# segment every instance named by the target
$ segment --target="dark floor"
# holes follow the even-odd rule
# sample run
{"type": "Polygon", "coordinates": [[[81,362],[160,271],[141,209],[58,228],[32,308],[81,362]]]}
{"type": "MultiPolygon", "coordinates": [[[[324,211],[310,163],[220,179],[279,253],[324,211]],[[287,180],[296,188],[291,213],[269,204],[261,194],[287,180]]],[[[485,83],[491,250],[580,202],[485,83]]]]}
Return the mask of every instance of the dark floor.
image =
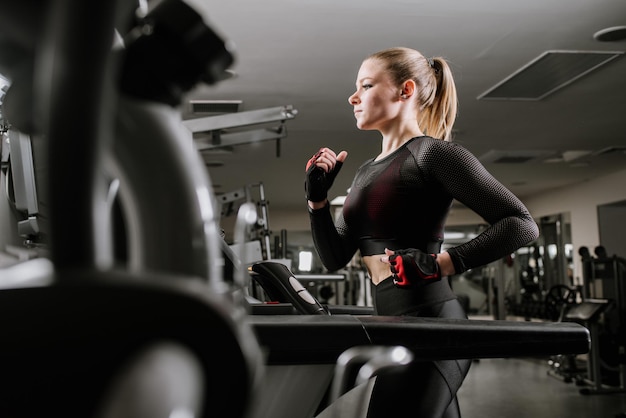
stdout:
{"type": "Polygon", "coordinates": [[[464,384],[458,394],[463,418],[587,418],[614,418],[626,412],[626,393],[598,394],[585,395],[580,393],[580,389],[585,387],[570,383],[565,383],[562,379],[548,374],[551,369],[547,359],[482,359],[473,363],[464,384]]]}

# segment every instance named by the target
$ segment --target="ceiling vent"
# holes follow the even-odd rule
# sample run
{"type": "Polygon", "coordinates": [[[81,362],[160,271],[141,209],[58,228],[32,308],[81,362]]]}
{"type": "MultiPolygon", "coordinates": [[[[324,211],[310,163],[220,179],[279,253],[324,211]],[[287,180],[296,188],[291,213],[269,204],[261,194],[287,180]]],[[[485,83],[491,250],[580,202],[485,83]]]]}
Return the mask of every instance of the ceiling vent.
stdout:
{"type": "Polygon", "coordinates": [[[612,51],[547,51],[542,54],[485,92],[478,96],[478,100],[540,100],[620,56],[624,52],[612,51]]]}
{"type": "Polygon", "coordinates": [[[492,163],[497,164],[522,164],[540,160],[554,154],[554,151],[536,150],[511,150],[507,151],[497,150],[490,150],[478,159],[484,164],[492,163]]]}

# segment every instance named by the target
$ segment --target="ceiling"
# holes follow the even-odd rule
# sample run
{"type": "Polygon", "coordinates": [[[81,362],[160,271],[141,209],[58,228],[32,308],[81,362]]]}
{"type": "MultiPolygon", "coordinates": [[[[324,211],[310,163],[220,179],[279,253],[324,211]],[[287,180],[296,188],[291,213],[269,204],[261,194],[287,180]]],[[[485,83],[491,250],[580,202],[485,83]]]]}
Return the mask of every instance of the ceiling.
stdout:
{"type": "Polygon", "coordinates": [[[364,57],[378,50],[398,45],[418,49],[426,56],[443,56],[449,61],[458,86],[459,108],[454,140],[471,150],[493,174],[522,199],[626,168],[626,134],[624,128],[626,112],[626,58],[622,55],[540,100],[477,100],[480,96],[547,51],[573,52],[607,51],[626,52],[626,40],[599,42],[592,36],[601,29],[626,25],[626,0],[538,0],[514,1],[492,0],[442,0],[438,1],[402,0],[302,0],[289,2],[276,0],[235,0],[223,1],[193,0],[212,28],[233,44],[237,62],[231,67],[236,76],[212,86],[199,86],[189,93],[182,108],[184,119],[204,117],[208,114],[191,112],[190,100],[242,100],[239,112],[290,105],[298,111],[296,117],[285,122],[287,136],[279,141],[268,140],[232,147],[229,153],[203,152],[217,194],[226,194],[249,185],[262,184],[271,209],[300,210],[304,208],[303,182],[305,161],[323,145],[350,153],[330,196],[344,194],[358,165],[380,152],[379,133],[358,131],[347,98],[354,90],[356,73],[364,57]],[[509,163],[495,162],[503,156],[509,163]]]}

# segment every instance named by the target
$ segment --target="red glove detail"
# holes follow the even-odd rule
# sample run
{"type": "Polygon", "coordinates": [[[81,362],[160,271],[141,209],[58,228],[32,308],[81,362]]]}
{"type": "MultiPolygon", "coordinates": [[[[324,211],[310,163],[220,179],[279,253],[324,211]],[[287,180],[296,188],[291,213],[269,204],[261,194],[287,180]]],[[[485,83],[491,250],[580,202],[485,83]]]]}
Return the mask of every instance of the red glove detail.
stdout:
{"type": "Polygon", "coordinates": [[[442,279],[439,266],[436,260],[436,255],[432,254],[428,254],[416,249],[396,250],[394,254],[389,256],[389,259],[391,271],[394,275],[393,279],[396,286],[401,287],[406,287],[417,286],[442,279]]]}
{"type": "Polygon", "coordinates": [[[306,165],[305,171],[308,171],[311,166],[315,164],[318,158],[321,154],[321,150],[320,150],[309,159],[306,165]]]}

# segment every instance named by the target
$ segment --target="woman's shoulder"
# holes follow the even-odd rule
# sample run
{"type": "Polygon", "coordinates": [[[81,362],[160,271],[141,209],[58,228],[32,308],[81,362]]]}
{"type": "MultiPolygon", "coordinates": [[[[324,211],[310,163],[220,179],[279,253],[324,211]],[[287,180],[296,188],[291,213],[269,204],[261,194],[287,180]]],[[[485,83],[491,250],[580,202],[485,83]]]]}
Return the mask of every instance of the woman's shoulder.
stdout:
{"type": "Polygon", "coordinates": [[[420,137],[416,137],[410,140],[407,144],[407,148],[415,154],[417,152],[455,152],[453,151],[467,152],[466,148],[462,145],[456,142],[448,141],[427,136],[422,136],[420,137]]]}
{"type": "Polygon", "coordinates": [[[375,159],[372,157],[362,162],[358,169],[359,170],[363,169],[369,166],[374,162],[375,162],[375,159]]]}

